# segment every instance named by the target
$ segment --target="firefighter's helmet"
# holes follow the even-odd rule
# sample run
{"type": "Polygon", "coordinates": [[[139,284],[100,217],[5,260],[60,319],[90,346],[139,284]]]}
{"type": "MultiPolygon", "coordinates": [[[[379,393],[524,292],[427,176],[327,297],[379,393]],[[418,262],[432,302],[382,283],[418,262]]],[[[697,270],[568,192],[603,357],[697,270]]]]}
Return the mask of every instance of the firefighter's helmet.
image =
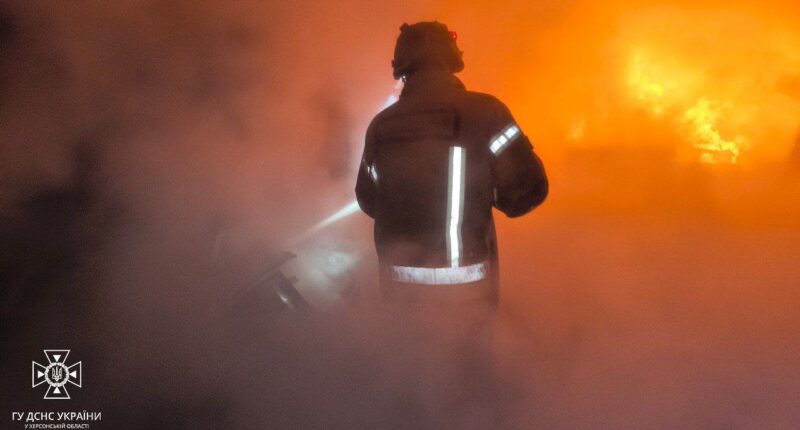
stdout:
{"type": "Polygon", "coordinates": [[[411,25],[404,23],[400,28],[401,32],[396,43],[392,64],[394,78],[399,79],[408,76],[425,67],[444,65],[452,74],[463,70],[464,64],[462,58],[462,52],[458,48],[456,42],[456,33],[449,31],[446,25],[435,22],[421,22],[411,25]]]}

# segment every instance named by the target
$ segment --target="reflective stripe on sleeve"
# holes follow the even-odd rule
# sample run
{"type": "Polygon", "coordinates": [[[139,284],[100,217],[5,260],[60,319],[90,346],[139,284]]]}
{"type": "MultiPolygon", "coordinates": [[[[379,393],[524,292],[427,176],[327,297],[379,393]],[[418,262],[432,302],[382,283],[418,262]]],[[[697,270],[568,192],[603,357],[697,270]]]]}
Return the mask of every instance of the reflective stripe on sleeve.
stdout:
{"type": "Polygon", "coordinates": [[[369,175],[373,181],[373,182],[377,184],[378,178],[377,170],[376,169],[374,163],[367,168],[369,175]]]}
{"type": "Polygon", "coordinates": [[[520,129],[514,124],[512,124],[507,127],[498,135],[493,139],[490,145],[490,149],[495,156],[506,147],[508,143],[512,142],[520,133],[520,129]]]}
{"type": "Polygon", "coordinates": [[[482,262],[467,266],[459,267],[430,268],[420,267],[396,266],[391,266],[391,276],[392,280],[403,283],[407,283],[431,285],[448,285],[469,283],[482,280],[487,277],[488,269],[488,262],[482,262]]]}

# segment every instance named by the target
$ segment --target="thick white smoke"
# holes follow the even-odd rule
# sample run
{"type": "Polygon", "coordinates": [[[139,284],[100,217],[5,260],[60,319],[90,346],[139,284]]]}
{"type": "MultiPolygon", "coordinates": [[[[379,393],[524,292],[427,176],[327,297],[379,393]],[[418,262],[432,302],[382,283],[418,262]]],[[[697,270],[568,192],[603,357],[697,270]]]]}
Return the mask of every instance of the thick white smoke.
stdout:
{"type": "Polygon", "coordinates": [[[2,212],[2,346],[0,403],[8,410],[37,410],[45,406],[27,389],[29,361],[45,347],[64,345],[83,355],[87,380],[74,405],[103,412],[111,428],[642,428],[794,428],[798,417],[797,310],[798,180],[789,167],[750,170],[671,163],[679,134],[641,110],[609,111],[601,94],[616,63],[598,40],[616,32],[615,12],[591,1],[490,4],[335,2],[17,2],[0,5],[0,208],[2,212]],[[308,232],[351,201],[363,130],[394,87],[389,66],[393,40],[402,21],[444,20],[458,31],[467,66],[463,78],[470,89],[492,92],[507,101],[549,167],[553,195],[533,216],[499,223],[503,288],[490,365],[463,344],[463,327],[443,311],[400,316],[378,304],[370,221],[359,214],[308,232]],[[237,310],[233,303],[276,253],[287,248],[300,254],[289,268],[306,294],[321,310],[303,319],[237,310]],[[572,115],[588,118],[584,144],[568,143],[572,115]]]}

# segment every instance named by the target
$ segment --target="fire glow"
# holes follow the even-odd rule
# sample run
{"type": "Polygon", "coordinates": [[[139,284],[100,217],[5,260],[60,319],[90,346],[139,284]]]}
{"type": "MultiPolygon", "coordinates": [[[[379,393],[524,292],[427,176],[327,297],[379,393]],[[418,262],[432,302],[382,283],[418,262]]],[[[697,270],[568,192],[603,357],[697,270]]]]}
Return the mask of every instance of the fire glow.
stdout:
{"type": "Polygon", "coordinates": [[[745,11],[664,9],[643,9],[626,21],[620,40],[625,66],[624,79],[628,99],[636,106],[647,111],[652,117],[669,124],[683,140],[684,148],[679,150],[687,158],[706,163],[736,163],[752,149],[762,146],[773,146],[777,143],[774,135],[767,136],[768,132],[783,129],[788,136],[797,128],[796,103],[781,88],[780,82],[799,73],[798,57],[793,48],[800,40],[797,31],[785,28],[779,18],[745,11]]]}
{"type": "MultiPolygon", "coordinates": [[[[515,57],[504,65],[510,76],[503,76],[501,97],[515,112],[521,125],[548,158],[594,148],[614,148],[624,151],[658,151],[681,163],[702,163],[713,169],[736,165],[747,169],[786,161],[797,139],[800,122],[800,34],[797,24],[799,9],[788,2],[769,2],[770,8],[747,3],[675,2],[671,3],[618,1],[608,2],[578,2],[566,10],[560,24],[541,30],[526,47],[525,56],[515,57]]],[[[472,53],[475,49],[465,45],[465,53],[493,59],[494,51],[472,53]]],[[[474,87],[491,87],[493,80],[469,81],[474,87]]],[[[487,66],[476,76],[492,76],[496,69],[487,66]]]]}
{"type": "Polygon", "coordinates": [[[635,53],[628,72],[628,84],[636,100],[644,106],[655,116],[659,117],[670,114],[676,115],[676,123],[687,142],[699,152],[699,161],[707,163],[729,162],[736,163],[743,147],[747,146],[747,139],[739,134],[729,138],[723,137],[718,126],[720,120],[724,119],[726,103],[700,96],[692,103],[693,96],[688,94],[686,89],[695,85],[698,74],[694,71],[672,65],[668,66],[654,62],[641,53],[635,53]]]}

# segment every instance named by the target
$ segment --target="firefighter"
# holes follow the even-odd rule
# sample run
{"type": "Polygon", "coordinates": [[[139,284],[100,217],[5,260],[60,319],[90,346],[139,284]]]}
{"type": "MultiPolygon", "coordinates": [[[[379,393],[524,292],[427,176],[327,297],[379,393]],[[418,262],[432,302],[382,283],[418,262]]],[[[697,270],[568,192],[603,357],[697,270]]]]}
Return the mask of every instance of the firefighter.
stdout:
{"type": "Polygon", "coordinates": [[[478,303],[494,309],[498,301],[498,257],[492,211],[493,206],[510,217],[522,216],[541,204],[548,194],[548,183],[541,160],[505,105],[493,96],[469,91],[454,74],[463,69],[462,53],[456,45],[456,34],[437,21],[401,25],[392,63],[394,78],[403,80],[404,86],[398,101],[378,114],[368,127],[355,191],[360,208],[374,220],[374,232],[380,267],[380,283],[383,296],[391,301],[453,303],[478,303]]]}

